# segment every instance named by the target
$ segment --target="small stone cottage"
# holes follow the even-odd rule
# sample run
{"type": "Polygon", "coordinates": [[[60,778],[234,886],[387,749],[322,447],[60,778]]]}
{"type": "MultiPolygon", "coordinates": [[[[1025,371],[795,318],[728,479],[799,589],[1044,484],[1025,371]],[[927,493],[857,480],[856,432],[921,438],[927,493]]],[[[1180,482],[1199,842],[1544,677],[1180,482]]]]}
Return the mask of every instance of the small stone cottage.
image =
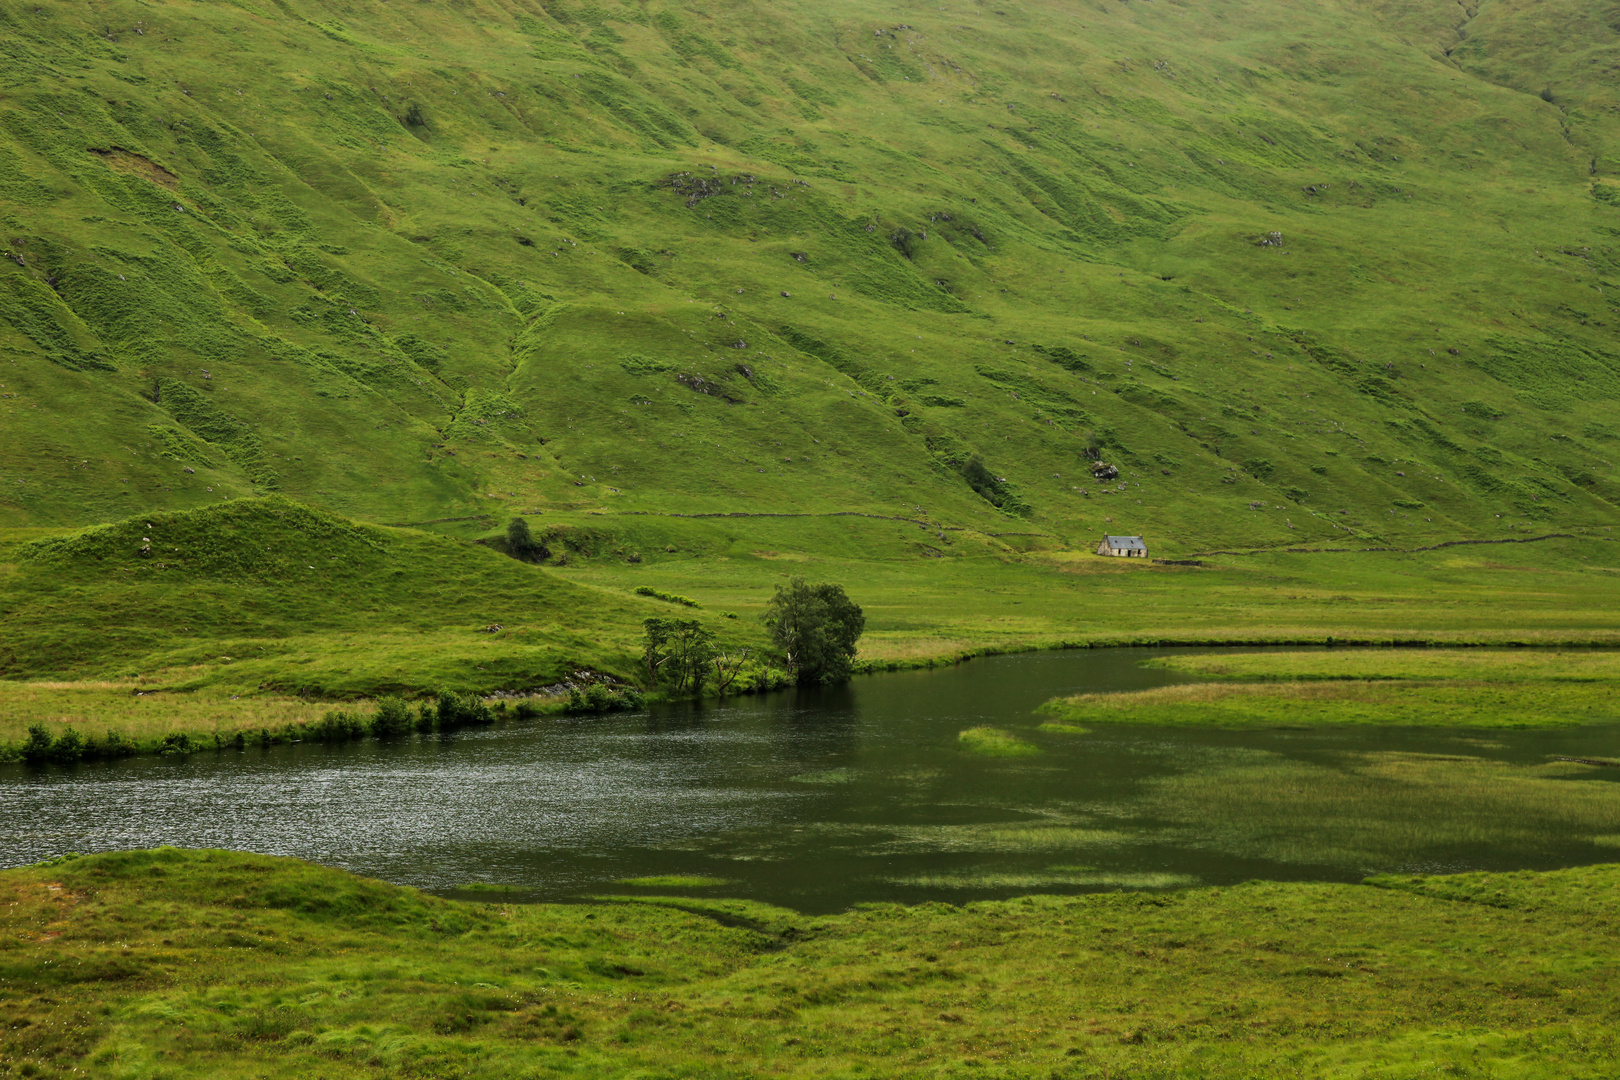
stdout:
{"type": "Polygon", "coordinates": [[[1106,556],[1127,557],[1148,557],[1148,549],[1142,536],[1104,536],[1097,548],[1097,554],[1106,556]]]}

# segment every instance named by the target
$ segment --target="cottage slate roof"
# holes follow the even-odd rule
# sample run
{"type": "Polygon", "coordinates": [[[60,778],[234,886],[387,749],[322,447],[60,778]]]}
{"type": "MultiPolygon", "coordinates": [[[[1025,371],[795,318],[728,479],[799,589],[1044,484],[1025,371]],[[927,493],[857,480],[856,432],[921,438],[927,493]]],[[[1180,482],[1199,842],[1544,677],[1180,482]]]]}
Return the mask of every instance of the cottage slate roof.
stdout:
{"type": "Polygon", "coordinates": [[[1141,536],[1105,536],[1105,541],[1108,547],[1116,549],[1135,550],[1146,550],[1146,544],[1141,536]]]}

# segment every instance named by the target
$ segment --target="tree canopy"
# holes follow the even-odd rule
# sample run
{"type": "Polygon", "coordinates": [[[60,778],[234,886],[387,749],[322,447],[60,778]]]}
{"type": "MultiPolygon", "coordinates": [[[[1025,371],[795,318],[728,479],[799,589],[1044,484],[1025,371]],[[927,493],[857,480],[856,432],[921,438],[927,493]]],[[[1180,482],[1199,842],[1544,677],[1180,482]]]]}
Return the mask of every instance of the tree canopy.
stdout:
{"type": "Polygon", "coordinates": [[[788,668],[802,683],[840,681],[849,677],[858,639],[864,630],[865,620],[862,610],[848,598],[842,586],[829,583],[813,585],[796,576],[785,586],[778,585],[764,617],[774,645],[784,654],[788,668]]]}

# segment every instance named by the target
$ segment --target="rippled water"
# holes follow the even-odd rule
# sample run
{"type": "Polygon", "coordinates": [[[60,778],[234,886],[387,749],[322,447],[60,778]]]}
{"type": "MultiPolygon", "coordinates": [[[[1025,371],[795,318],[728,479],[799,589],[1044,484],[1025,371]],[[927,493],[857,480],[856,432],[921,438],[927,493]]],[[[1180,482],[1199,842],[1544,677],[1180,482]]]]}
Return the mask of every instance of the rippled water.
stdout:
{"type": "Polygon", "coordinates": [[[536,900],[649,890],[619,881],[655,875],[698,875],[725,883],[680,891],[755,898],[809,911],[835,910],[863,900],[921,900],[1240,881],[1256,877],[1352,880],[1372,871],[1539,867],[1620,859],[1620,771],[1554,761],[1620,752],[1620,730],[1609,726],[1542,732],[1465,732],[1418,729],[1235,731],[1099,728],[1085,735],[1040,733],[1031,709],[1056,693],[1143,688],[1179,680],[1137,662],[1180,649],[1038,653],[978,660],[948,669],[866,677],[840,689],[799,691],[606,719],[554,720],[389,744],[303,745],[83,765],[70,769],[0,768],[0,864],[17,865],[60,853],[153,846],[222,847],[291,855],[444,892],[477,881],[511,886],[536,900]],[[986,722],[1011,730],[1044,751],[1028,758],[979,758],[958,748],[957,732],[986,722]]]}

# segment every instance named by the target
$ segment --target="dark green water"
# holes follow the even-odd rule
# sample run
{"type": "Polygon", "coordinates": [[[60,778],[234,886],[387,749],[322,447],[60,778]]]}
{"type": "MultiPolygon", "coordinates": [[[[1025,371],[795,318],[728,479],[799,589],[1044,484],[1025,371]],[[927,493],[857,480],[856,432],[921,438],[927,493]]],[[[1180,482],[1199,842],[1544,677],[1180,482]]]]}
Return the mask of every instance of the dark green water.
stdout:
{"type": "Polygon", "coordinates": [[[996,657],[945,669],[861,678],[846,688],[789,692],[695,708],[586,720],[554,720],[393,744],[307,745],[106,763],[54,770],[0,769],[0,865],[18,865],[59,853],[153,846],[223,847],[292,855],[442,892],[474,881],[510,885],[535,900],[645,891],[751,897],[807,911],[832,911],[865,900],[925,901],[1272,878],[1354,880],[1370,872],[1552,867],[1620,858],[1620,771],[1552,760],[1620,754],[1620,730],[1611,726],[1535,732],[1398,729],[1231,731],[1101,728],[1084,735],[1040,733],[1032,708],[1057,693],[1144,688],[1177,680],[1138,661],[1178,650],[1097,650],[996,657]],[[1039,745],[1038,757],[986,759],[961,751],[957,732],[986,723],[1039,745]],[[617,880],[655,875],[698,875],[726,882],[705,888],[623,886],[617,880]]]}

